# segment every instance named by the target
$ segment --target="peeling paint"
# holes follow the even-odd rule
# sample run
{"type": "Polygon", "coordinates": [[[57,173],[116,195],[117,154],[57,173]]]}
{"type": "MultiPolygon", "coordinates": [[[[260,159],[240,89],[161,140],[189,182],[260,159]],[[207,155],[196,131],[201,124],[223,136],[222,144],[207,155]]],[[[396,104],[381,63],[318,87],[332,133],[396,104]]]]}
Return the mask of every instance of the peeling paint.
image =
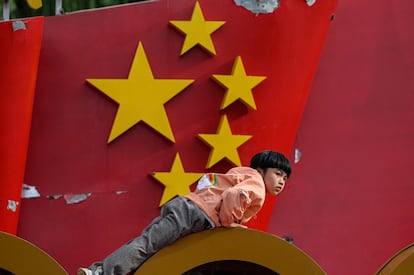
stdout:
{"type": "Polygon", "coordinates": [[[13,212],[16,212],[17,211],[17,207],[19,203],[18,201],[10,200],[8,200],[7,210],[9,210],[13,212]]]}
{"type": "Polygon", "coordinates": [[[316,0],[305,0],[305,2],[306,2],[308,6],[313,6],[316,2],[316,0]]]}
{"type": "Polygon", "coordinates": [[[38,191],[35,186],[31,186],[26,184],[23,184],[22,188],[22,192],[21,197],[24,198],[36,198],[40,197],[40,193],[38,191]]]}
{"type": "Polygon", "coordinates": [[[15,21],[13,21],[12,26],[14,32],[16,32],[18,30],[26,30],[26,26],[24,22],[19,20],[15,21]]]}
{"type": "Polygon", "coordinates": [[[236,5],[241,6],[254,13],[257,15],[258,14],[264,13],[264,14],[268,13],[272,13],[273,11],[279,7],[279,0],[234,0],[236,4],[236,5]]]}
{"type": "Polygon", "coordinates": [[[54,195],[50,195],[46,196],[47,198],[51,200],[55,200],[60,198],[63,196],[60,194],[56,194],[54,195]]]}
{"type": "Polygon", "coordinates": [[[91,196],[91,193],[85,193],[83,194],[66,194],[64,195],[64,199],[65,199],[67,204],[75,204],[84,201],[90,196],[91,196]]]}
{"type": "Polygon", "coordinates": [[[302,155],[300,151],[298,150],[300,149],[295,148],[294,161],[295,164],[299,162],[301,158],[302,155]]]}

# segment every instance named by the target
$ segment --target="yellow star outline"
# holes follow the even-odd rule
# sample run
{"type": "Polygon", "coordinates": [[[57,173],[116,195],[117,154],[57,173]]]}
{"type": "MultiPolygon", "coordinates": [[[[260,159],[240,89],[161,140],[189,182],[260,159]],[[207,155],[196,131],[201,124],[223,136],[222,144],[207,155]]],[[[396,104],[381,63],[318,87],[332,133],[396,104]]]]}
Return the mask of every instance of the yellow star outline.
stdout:
{"type": "Polygon", "coordinates": [[[245,104],[255,110],[256,110],[256,105],[252,93],[252,89],[262,82],[267,77],[263,76],[247,76],[242,60],[239,55],[235,60],[232,71],[232,75],[223,75],[213,74],[212,78],[223,87],[227,89],[225,97],[222,102],[220,109],[222,110],[224,109],[234,102],[239,99],[245,104]]]}
{"type": "Polygon", "coordinates": [[[218,129],[216,134],[199,134],[198,137],[204,142],[212,148],[208,161],[206,168],[210,168],[221,160],[225,158],[234,164],[240,167],[241,163],[237,148],[250,139],[253,136],[247,135],[233,135],[230,128],[228,120],[226,115],[223,115],[220,121],[218,129]]]}
{"type": "Polygon", "coordinates": [[[143,47],[140,41],[127,79],[87,79],[85,80],[119,104],[116,116],[108,140],[108,144],[136,124],[142,121],[173,142],[175,142],[174,136],[169,123],[168,117],[164,108],[164,104],[170,100],[193,82],[195,80],[183,79],[154,79],[154,78],[143,47]]]}
{"type": "Polygon", "coordinates": [[[192,16],[190,21],[180,20],[171,20],[169,21],[171,25],[181,32],[186,35],[180,55],[182,55],[192,48],[198,44],[212,55],[216,54],[215,48],[211,38],[211,34],[221,27],[226,21],[207,21],[205,20],[198,1],[196,1],[192,16]]]}
{"type": "Polygon", "coordinates": [[[161,206],[176,196],[184,196],[190,193],[190,186],[200,178],[204,173],[187,173],[184,171],[182,163],[178,152],[176,155],[170,172],[156,172],[152,173],[152,176],[165,186],[165,187],[159,206],[161,206]]]}

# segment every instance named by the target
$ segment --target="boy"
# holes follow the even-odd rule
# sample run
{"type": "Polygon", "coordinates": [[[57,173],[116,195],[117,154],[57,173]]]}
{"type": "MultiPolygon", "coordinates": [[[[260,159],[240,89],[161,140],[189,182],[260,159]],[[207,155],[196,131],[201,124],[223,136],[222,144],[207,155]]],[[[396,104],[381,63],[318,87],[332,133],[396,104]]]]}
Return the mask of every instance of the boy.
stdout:
{"type": "Polygon", "coordinates": [[[111,254],[101,262],[94,263],[87,269],[82,267],[78,271],[78,275],[123,275],[134,271],[146,260],[162,248],[189,234],[217,227],[246,227],[242,225],[256,215],[263,205],[266,193],[276,195],[282,191],[291,172],[290,162],[283,154],[268,150],[256,154],[251,160],[250,167],[234,167],[224,174],[209,173],[204,175],[199,181],[195,191],[184,197],[177,197],[166,204],[162,207],[160,216],[156,218],[143,231],[140,236],[130,241],[111,254]]]}

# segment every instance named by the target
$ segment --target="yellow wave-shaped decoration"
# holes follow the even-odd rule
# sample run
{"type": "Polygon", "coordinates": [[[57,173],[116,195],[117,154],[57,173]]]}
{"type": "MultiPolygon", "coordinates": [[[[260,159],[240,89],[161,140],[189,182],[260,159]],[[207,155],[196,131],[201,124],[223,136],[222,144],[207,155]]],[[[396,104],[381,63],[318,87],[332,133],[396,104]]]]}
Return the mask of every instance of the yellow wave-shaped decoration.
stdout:
{"type": "Polygon", "coordinates": [[[21,238],[4,232],[0,232],[0,242],[1,246],[0,253],[0,268],[10,272],[13,274],[24,275],[43,274],[64,275],[68,274],[59,263],[58,263],[45,252],[36,246],[21,238]]]}
{"type": "Polygon", "coordinates": [[[377,273],[377,275],[390,275],[388,274],[397,275],[402,275],[413,274],[414,268],[414,243],[403,249],[397,253],[387,261],[381,269],[377,273]]]}
{"type": "Polygon", "coordinates": [[[179,275],[198,267],[206,264],[225,260],[229,261],[239,261],[256,264],[271,270],[276,274],[303,274],[322,275],[327,274],[308,255],[295,246],[282,239],[270,234],[255,230],[239,228],[224,229],[219,227],[218,229],[203,231],[199,233],[189,235],[179,240],[173,244],[164,248],[147,260],[135,273],[135,275],[163,275],[167,274],[174,275],[179,275]]]}

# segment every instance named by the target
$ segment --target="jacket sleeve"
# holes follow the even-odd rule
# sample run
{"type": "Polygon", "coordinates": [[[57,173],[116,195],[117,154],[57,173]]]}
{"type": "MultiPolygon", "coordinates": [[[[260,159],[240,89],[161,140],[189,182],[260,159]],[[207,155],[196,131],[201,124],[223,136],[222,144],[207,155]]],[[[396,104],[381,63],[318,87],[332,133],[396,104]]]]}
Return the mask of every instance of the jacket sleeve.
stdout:
{"type": "Polygon", "coordinates": [[[264,200],[264,190],[260,183],[253,179],[248,179],[224,191],[222,195],[222,200],[221,207],[219,212],[219,216],[221,224],[225,227],[229,227],[233,223],[243,223],[248,221],[251,217],[255,216],[260,209],[263,204],[264,200]]]}

